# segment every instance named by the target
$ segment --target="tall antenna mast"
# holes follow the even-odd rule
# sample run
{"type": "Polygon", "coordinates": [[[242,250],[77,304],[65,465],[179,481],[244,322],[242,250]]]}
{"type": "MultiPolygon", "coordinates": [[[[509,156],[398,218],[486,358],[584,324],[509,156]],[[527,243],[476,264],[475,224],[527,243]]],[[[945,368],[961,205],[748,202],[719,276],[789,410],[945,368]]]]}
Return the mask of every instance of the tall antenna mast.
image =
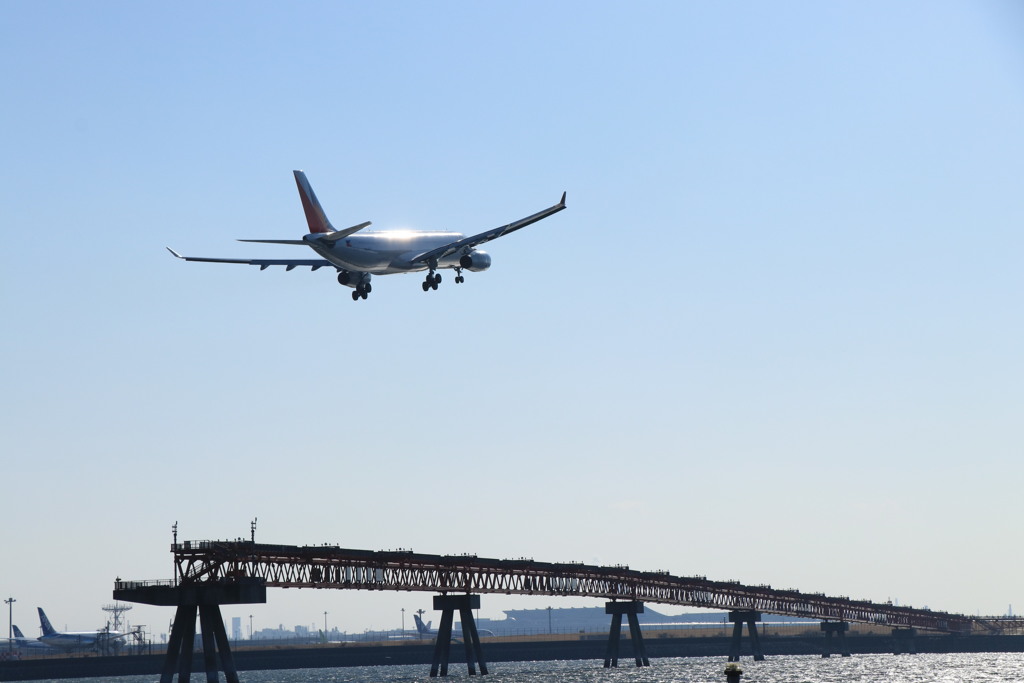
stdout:
{"type": "Polygon", "coordinates": [[[108,621],[108,625],[114,632],[120,632],[122,624],[122,614],[127,611],[131,610],[133,606],[128,604],[116,603],[112,603],[102,607],[103,611],[112,613],[112,626],[110,621],[108,621]]]}

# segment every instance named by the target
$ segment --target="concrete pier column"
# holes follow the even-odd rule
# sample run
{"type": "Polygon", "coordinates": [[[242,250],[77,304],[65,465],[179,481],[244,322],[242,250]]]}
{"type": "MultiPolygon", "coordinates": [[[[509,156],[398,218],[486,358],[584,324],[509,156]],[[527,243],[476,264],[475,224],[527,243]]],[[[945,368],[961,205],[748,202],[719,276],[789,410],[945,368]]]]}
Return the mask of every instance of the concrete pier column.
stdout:
{"type": "Polygon", "coordinates": [[[604,668],[618,667],[618,656],[621,631],[621,625],[622,613],[613,613],[612,620],[606,650],[606,655],[604,663],[604,668]]]}
{"type": "MultiPolygon", "coordinates": [[[[190,683],[195,637],[195,623],[197,612],[197,605],[187,605],[177,611],[175,621],[172,627],[172,631],[180,630],[180,649],[176,652],[177,660],[178,683],[190,683]],[[179,617],[183,618],[179,627],[179,617]]],[[[165,671],[167,661],[172,659],[171,652],[168,651],[165,663],[165,671]]]]}
{"type": "Polygon", "coordinates": [[[176,672],[180,683],[190,683],[192,670],[197,613],[202,625],[202,642],[207,683],[219,682],[219,671],[223,670],[228,683],[240,683],[231,652],[220,609],[221,604],[253,604],[266,602],[266,582],[262,579],[244,577],[230,581],[202,582],[173,585],[130,585],[114,589],[114,599],[163,606],[177,606],[159,683],[172,683],[176,672]]]}
{"type": "Polygon", "coordinates": [[[475,675],[477,663],[481,674],[487,674],[488,670],[483,657],[478,633],[471,611],[480,607],[480,595],[466,595],[438,595],[433,598],[434,609],[443,611],[435,645],[434,655],[430,672],[430,677],[447,676],[450,651],[452,627],[455,609],[459,609],[466,652],[468,675],[475,675]]]}
{"type": "Polygon", "coordinates": [[[606,603],[606,614],[612,615],[612,620],[606,652],[604,668],[618,667],[618,657],[621,634],[621,626],[623,613],[627,616],[634,653],[635,662],[637,667],[650,666],[637,616],[644,611],[644,604],[639,601],[617,602],[613,601],[606,603]]]}
{"type": "Polygon", "coordinates": [[[906,654],[917,654],[915,637],[917,633],[916,628],[892,628],[893,644],[893,655],[906,654]]]}
{"type": "Polygon", "coordinates": [[[764,657],[759,638],[756,623],[761,620],[762,616],[760,612],[751,610],[735,610],[729,612],[729,621],[734,623],[733,635],[730,647],[729,662],[740,662],[740,654],[743,624],[746,623],[751,642],[754,661],[762,661],[764,657]]]}
{"type": "MultiPolygon", "coordinates": [[[[174,675],[178,670],[178,663],[180,654],[185,638],[185,625],[187,620],[192,619],[192,636],[194,640],[194,622],[196,615],[196,605],[178,605],[165,655],[164,664],[161,673],[160,683],[172,683],[174,675]]],[[[191,665],[192,645],[190,641],[188,648],[188,654],[189,668],[191,665]]],[[[187,681],[187,677],[181,680],[187,681]]]]}
{"type": "Polygon", "coordinates": [[[822,655],[823,658],[829,658],[834,651],[833,642],[833,637],[837,636],[840,654],[844,657],[850,657],[849,647],[845,637],[846,633],[849,629],[849,623],[841,621],[837,622],[823,621],[820,625],[820,629],[825,633],[825,644],[822,655]]]}

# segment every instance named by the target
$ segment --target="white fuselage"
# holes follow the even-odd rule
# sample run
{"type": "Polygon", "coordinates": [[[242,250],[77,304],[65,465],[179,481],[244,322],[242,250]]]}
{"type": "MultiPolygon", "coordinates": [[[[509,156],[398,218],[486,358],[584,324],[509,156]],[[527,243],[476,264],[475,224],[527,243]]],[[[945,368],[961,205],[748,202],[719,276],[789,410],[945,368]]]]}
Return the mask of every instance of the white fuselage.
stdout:
{"type": "MultiPolygon", "coordinates": [[[[321,234],[306,234],[302,240],[321,256],[342,270],[364,272],[379,275],[428,270],[428,265],[421,262],[414,264],[410,262],[412,258],[427,251],[449,244],[463,238],[462,234],[447,232],[395,231],[361,232],[333,242],[323,239],[321,234]]],[[[461,253],[455,253],[438,261],[437,268],[452,268],[458,266],[461,253]]]]}
{"type": "Polygon", "coordinates": [[[9,639],[5,638],[0,640],[0,654],[10,649],[19,650],[31,649],[34,650],[52,650],[51,646],[37,640],[21,637],[23,638],[16,637],[9,639]]]}
{"type": "Polygon", "coordinates": [[[100,639],[108,639],[112,640],[122,638],[124,634],[112,631],[108,633],[91,631],[92,632],[60,632],[39,637],[38,640],[48,646],[64,649],[75,649],[91,647],[95,645],[100,639]]]}

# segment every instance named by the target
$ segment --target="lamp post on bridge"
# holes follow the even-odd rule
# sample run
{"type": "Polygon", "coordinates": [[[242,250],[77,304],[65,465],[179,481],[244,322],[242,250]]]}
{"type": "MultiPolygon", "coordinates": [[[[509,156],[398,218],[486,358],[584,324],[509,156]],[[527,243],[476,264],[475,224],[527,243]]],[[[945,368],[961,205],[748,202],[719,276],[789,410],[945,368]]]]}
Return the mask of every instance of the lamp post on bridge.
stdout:
{"type": "Polygon", "coordinates": [[[9,606],[9,652],[13,654],[13,603],[17,601],[12,597],[7,598],[3,601],[9,606]]]}
{"type": "Polygon", "coordinates": [[[549,606],[547,607],[549,626],[549,635],[553,633],[552,626],[552,608],[553,607],[549,606]]]}
{"type": "Polygon", "coordinates": [[[326,642],[328,629],[327,628],[327,618],[328,612],[324,610],[324,638],[326,642]]]}
{"type": "Polygon", "coordinates": [[[404,619],[405,611],[405,607],[401,608],[401,634],[404,638],[405,628],[405,623],[404,619]]]}

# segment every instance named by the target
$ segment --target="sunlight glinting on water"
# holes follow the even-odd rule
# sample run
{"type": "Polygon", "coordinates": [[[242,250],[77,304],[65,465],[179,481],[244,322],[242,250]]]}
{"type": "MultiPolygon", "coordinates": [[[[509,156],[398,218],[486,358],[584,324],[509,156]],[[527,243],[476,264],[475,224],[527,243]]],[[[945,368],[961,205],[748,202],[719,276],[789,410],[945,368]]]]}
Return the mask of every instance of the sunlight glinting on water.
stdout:
{"type": "MultiPolygon", "coordinates": [[[[834,657],[826,659],[815,656],[773,656],[759,663],[746,659],[739,664],[743,670],[742,683],[978,683],[1012,681],[1024,681],[1024,653],[974,653],[970,654],[862,655],[848,658],[834,657]]],[[[490,672],[485,678],[473,677],[479,683],[709,683],[725,681],[724,670],[726,663],[723,658],[668,658],[652,660],[650,667],[638,669],[632,666],[622,666],[617,669],[603,669],[601,662],[585,661],[501,662],[489,664],[490,672]]],[[[430,680],[427,665],[394,666],[240,672],[241,683],[425,683],[430,680]]],[[[464,664],[451,664],[448,679],[469,680],[464,664]]],[[[117,678],[115,683],[153,683],[154,676],[132,676],[117,678]]],[[[193,680],[205,680],[205,672],[192,672],[193,680]]],[[[87,683],[110,679],[78,679],[87,683]]]]}

